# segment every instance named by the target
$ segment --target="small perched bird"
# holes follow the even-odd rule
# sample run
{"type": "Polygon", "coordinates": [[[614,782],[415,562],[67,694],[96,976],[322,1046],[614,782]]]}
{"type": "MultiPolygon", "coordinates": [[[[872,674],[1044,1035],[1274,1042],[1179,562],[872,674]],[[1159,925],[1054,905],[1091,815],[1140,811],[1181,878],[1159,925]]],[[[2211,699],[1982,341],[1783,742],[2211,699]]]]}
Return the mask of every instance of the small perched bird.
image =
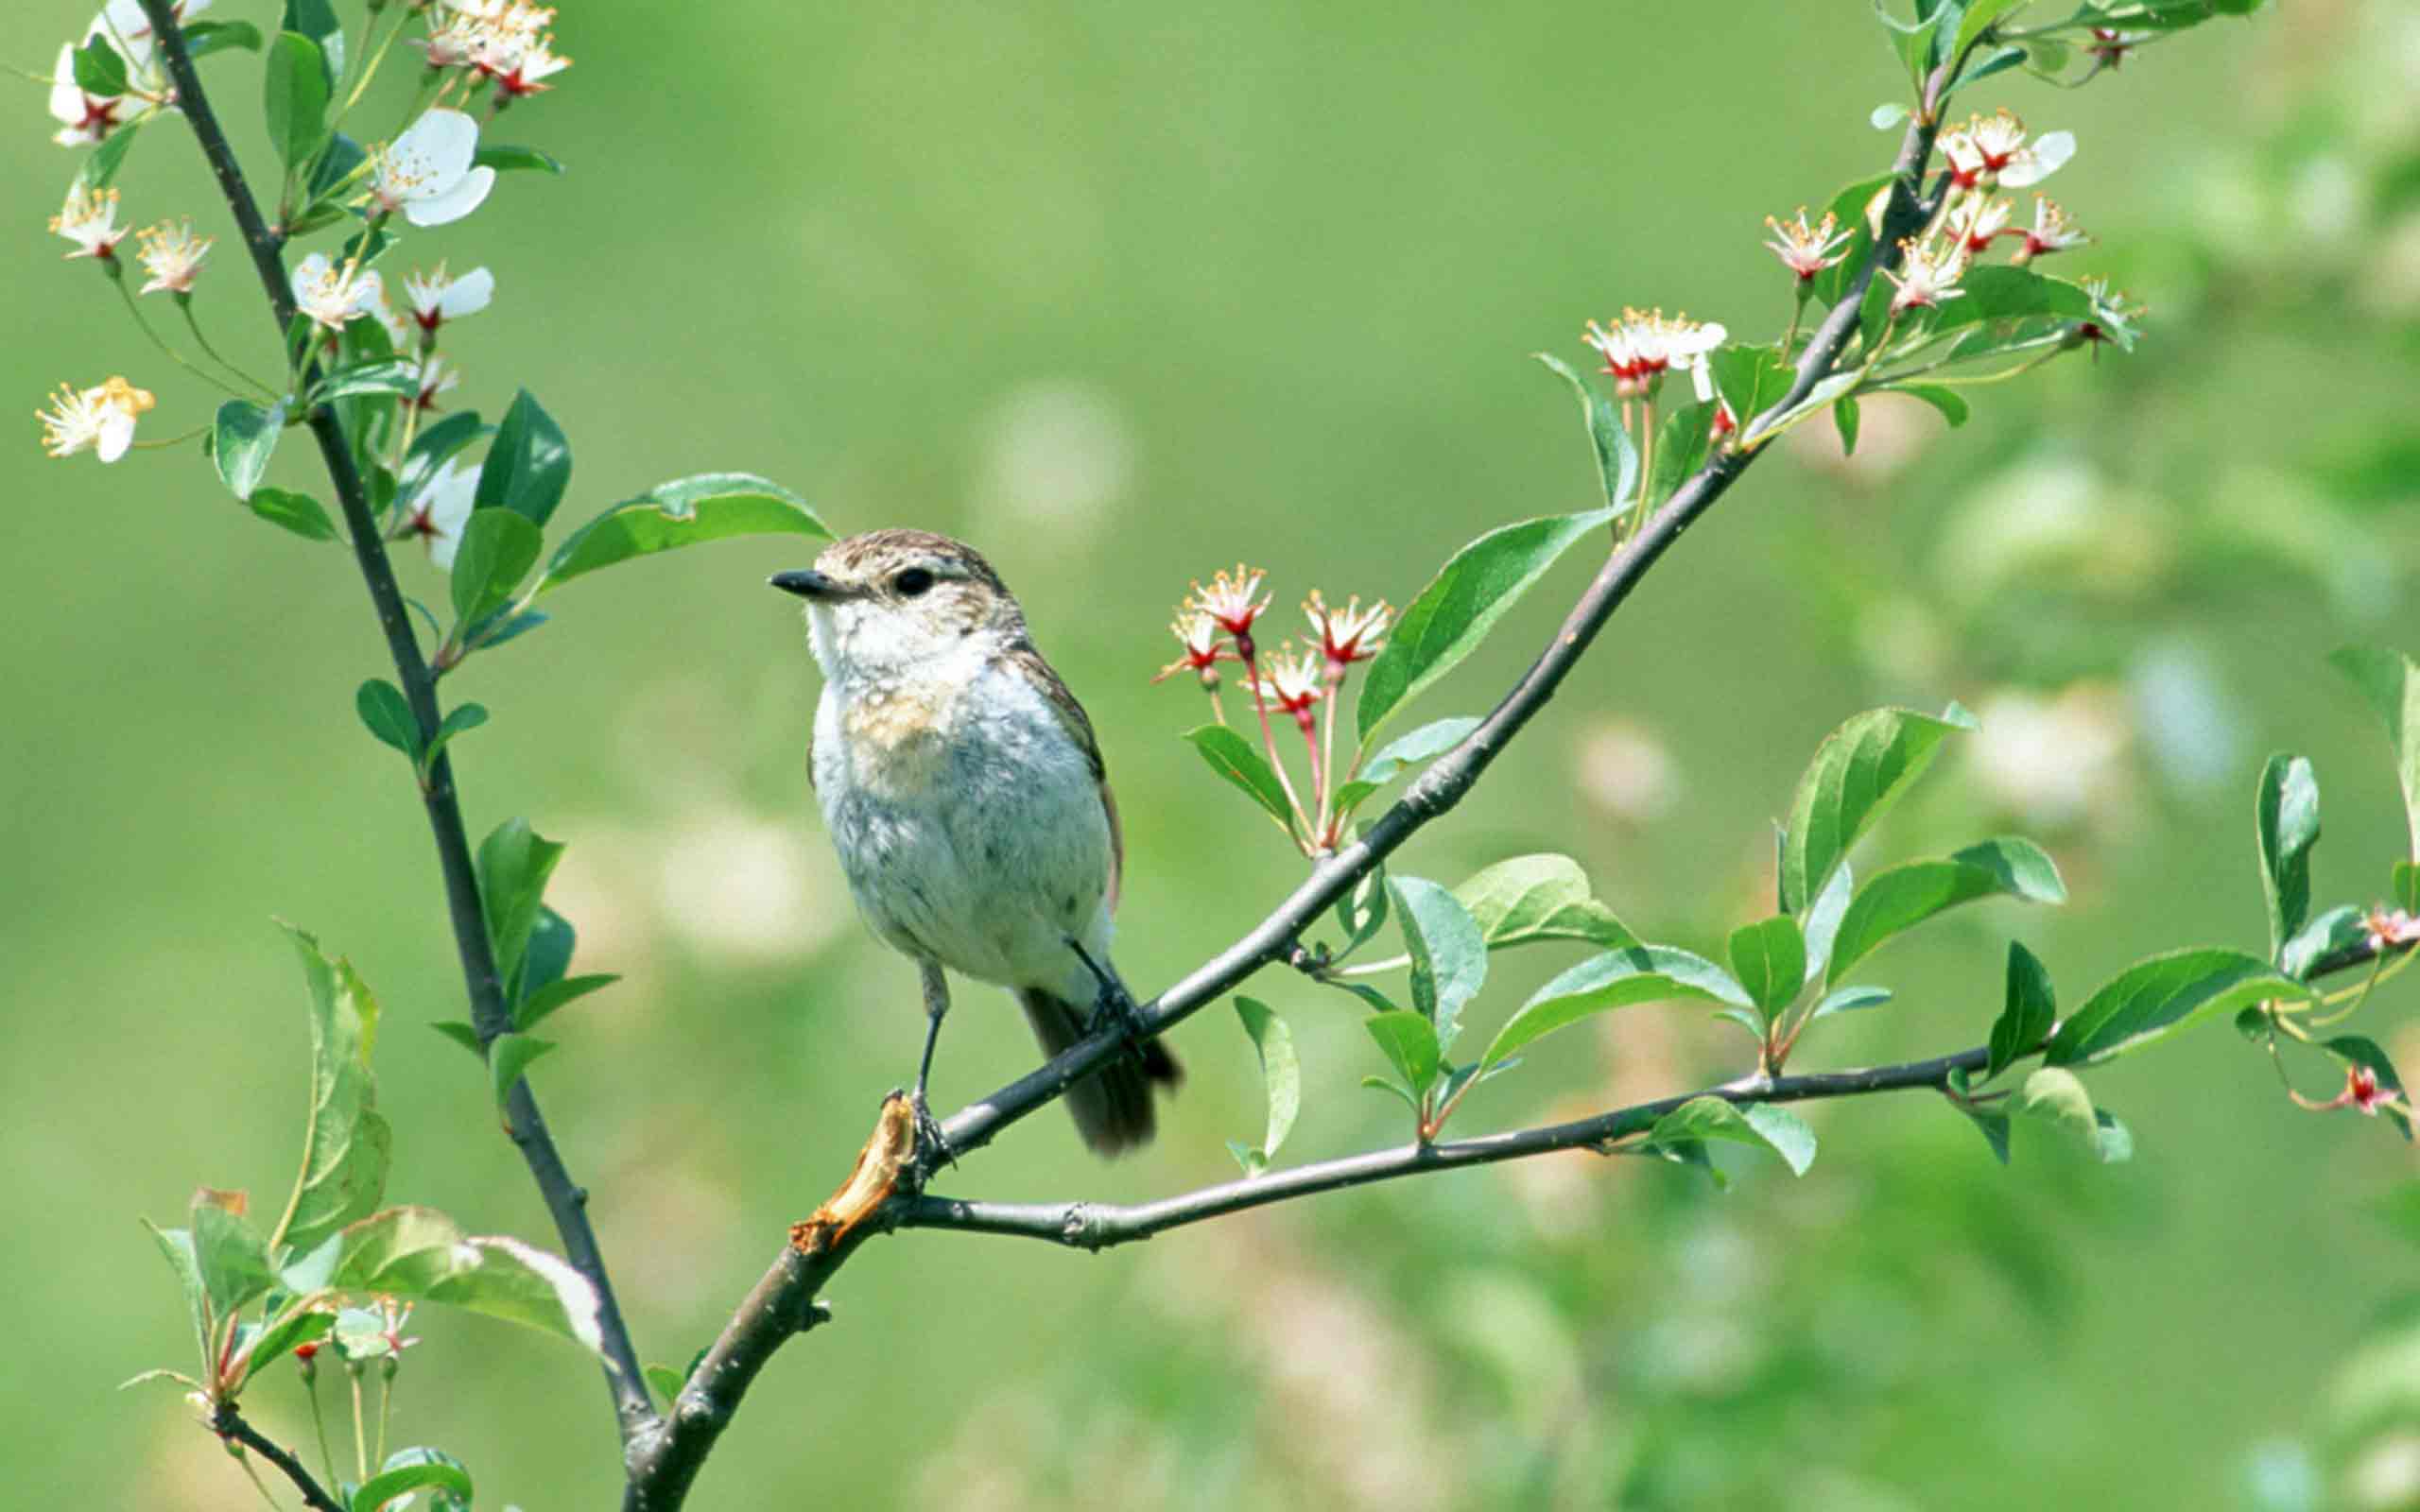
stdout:
{"type": "MultiPolygon", "coordinates": [[[[813,569],[776,574],[770,584],[805,599],[811,648],[825,677],[813,730],[808,772],[857,907],[877,936],[919,964],[929,1023],[913,1102],[928,1140],[938,1136],[924,1096],[949,990],[944,970],[1009,988],[1019,999],[1046,1056],[1063,1051],[1106,1015],[1134,1012],[1109,957],[1123,858],[1118,818],[1092,726],[1083,709],[1032,644],[1019,605],[982,556],[956,540],[926,532],[890,528],[840,540],[822,552],[813,569]]],[[[1175,1085],[1181,1071],[1154,1040],[1071,1087],[1065,1101],[1087,1145],[1106,1157],[1144,1144],[1155,1131],[1151,1084],[1175,1085]]]]}

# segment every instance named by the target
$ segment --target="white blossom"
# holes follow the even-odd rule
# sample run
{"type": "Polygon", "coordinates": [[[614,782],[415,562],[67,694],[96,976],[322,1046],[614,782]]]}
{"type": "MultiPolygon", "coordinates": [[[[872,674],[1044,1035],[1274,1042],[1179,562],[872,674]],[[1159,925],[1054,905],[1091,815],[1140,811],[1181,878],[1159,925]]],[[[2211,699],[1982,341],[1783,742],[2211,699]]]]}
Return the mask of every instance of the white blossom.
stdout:
{"type": "Polygon", "coordinates": [[[373,150],[370,199],[380,215],[401,211],[411,224],[428,228],[462,219],[482,202],[494,183],[494,169],[474,165],[478,131],[476,123],[462,112],[442,108],[427,111],[393,142],[373,150]]]}

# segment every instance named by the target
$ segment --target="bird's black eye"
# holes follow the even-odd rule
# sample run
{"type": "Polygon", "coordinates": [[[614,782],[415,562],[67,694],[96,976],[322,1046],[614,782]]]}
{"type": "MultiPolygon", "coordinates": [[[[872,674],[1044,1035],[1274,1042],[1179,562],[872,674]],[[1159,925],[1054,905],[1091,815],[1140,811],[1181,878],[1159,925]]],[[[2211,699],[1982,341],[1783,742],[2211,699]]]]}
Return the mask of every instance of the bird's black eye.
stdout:
{"type": "Polygon", "coordinates": [[[904,570],[893,580],[894,590],[904,597],[913,597],[922,595],[935,584],[934,573],[920,567],[904,570]]]}

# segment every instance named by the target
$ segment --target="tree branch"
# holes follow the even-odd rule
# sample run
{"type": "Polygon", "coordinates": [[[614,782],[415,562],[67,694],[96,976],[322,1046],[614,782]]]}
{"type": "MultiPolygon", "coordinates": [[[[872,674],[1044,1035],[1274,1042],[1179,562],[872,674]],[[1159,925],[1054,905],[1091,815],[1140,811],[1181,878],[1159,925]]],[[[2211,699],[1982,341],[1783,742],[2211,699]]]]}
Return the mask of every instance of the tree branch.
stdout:
{"type": "MultiPolygon", "coordinates": [[[[507,1099],[507,1128],[541,1189],[568,1259],[596,1291],[608,1383],[625,1439],[656,1418],[585,1208],[586,1192],[571,1180],[525,1078],[507,1099]]],[[[354,555],[424,747],[441,720],[433,675],[423,656],[348,440],[333,410],[319,404],[306,417],[342,509],[354,555]]],[[[282,253],[284,237],[266,223],[199,77],[170,0],[137,0],[154,31],[178,98],[231,210],[273,312],[282,347],[297,311],[282,253]]],[[[439,856],[473,1020],[483,1044],[512,1028],[486,925],[448,754],[440,750],[422,793],[439,856]]]]}
{"type": "Polygon", "coordinates": [[[255,1430],[240,1414],[233,1400],[220,1402],[214,1410],[208,1426],[223,1439],[239,1444],[268,1460],[289,1479],[301,1493],[305,1505],[320,1512],[348,1512],[316,1480],[297,1457],[255,1430]]]}
{"type": "MultiPolygon", "coordinates": [[[[1179,1022],[1266,966],[1287,958],[1304,929],[1423,827],[1453,809],[1506,746],[1547,702],[1608,621],[1656,562],[1762,454],[1745,445],[1716,456],[1680,487],[1634,539],[1612,555],[1521,680],[1461,744],[1434,763],[1358,840],[1314,865],[1309,877],[1243,938],[1141,1008],[1142,1033],[1155,1036],[1179,1022]]],[[[757,1284],[684,1389],[681,1410],[628,1444],[626,1512],[666,1512],[680,1505],[715,1439],[764,1360],[786,1339],[820,1287],[863,1239],[863,1228],[828,1255],[804,1261],[787,1250],[757,1284]],[[687,1400],[710,1370],[717,1372],[713,1408],[691,1414],[687,1400]]],[[[1919,191],[1938,127],[1928,120],[1914,120],[1904,135],[1881,236],[1809,343],[1790,390],[1771,414],[1798,403],[1834,368],[1856,328],[1858,308],[1875,277],[1899,260],[1898,240],[1921,227],[1927,212],[1919,191]]],[[[942,1126],[952,1156],[962,1159],[1127,1049],[1118,1032],[1107,1030],[1087,1037],[1037,1070],[954,1114],[942,1126]]],[[[1510,1158],[1518,1150],[1460,1160],[1510,1158]]],[[[1484,1148],[1489,1140],[1460,1143],[1484,1148]]]]}

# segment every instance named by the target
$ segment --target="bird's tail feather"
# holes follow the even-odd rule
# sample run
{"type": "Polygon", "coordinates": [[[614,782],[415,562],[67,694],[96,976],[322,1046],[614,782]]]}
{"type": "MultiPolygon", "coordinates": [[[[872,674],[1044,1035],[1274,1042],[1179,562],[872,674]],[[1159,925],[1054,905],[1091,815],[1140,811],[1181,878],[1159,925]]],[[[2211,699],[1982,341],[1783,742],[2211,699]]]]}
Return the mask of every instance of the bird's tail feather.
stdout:
{"type": "MultiPolygon", "coordinates": [[[[1182,1081],[1182,1069],[1156,1038],[1140,1046],[1140,1060],[1125,1057],[1108,1063],[1071,1087],[1063,1099],[1087,1146],[1099,1155],[1113,1157],[1149,1143],[1155,1133],[1154,1083],[1171,1090],[1182,1081]]],[[[1046,1057],[1054,1057],[1083,1037],[1085,1015],[1065,1001],[1045,990],[1027,988],[1016,992],[1046,1057]]]]}

